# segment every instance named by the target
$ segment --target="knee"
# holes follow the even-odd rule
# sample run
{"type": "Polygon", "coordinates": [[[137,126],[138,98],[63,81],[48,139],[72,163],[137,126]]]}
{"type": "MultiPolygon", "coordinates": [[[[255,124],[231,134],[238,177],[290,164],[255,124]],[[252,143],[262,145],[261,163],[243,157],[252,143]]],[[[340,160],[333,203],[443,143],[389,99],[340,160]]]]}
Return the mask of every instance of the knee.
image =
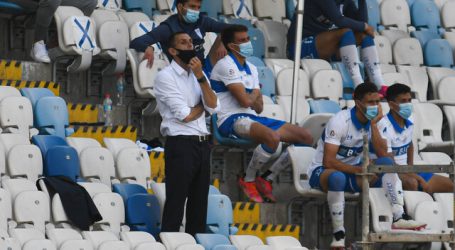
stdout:
{"type": "Polygon", "coordinates": [[[361,40],[362,38],[361,43],[361,47],[363,48],[372,47],[370,46],[375,46],[374,38],[372,36],[363,34],[361,40]]]}
{"type": "Polygon", "coordinates": [[[418,189],[419,185],[417,180],[413,178],[405,178],[400,180],[402,180],[402,183],[403,189],[413,191],[418,191],[418,189]]]}
{"type": "Polygon", "coordinates": [[[331,173],[328,178],[328,183],[329,191],[344,191],[346,184],[346,178],[345,174],[339,171],[334,171],[336,172],[331,173]]]}
{"type": "Polygon", "coordinates": [[[280,137],[278,133],[274,131],[271,131],[267,133],[265,137],[265,144],[272,149],[275,150],[277,149],[280,143],[280,137]]]}
{"type": "Polygon", "coordinates": [[[315,138],[313,138],[311,134],[308,130],[304,128],[300,128],[299,131],[298,135],[299,137],[299,141],[302,143],[309,144],[307,145],[312,145],[315,138]]]}
{"type": "Polygon", "coordinates": [[[356,39],[354,33],[351,29],[343,28],[345,29],[341,29],[340,32],[341,36],[340,37],[340,47],[351,45],[355,45],[356,43],[356,39]]]}

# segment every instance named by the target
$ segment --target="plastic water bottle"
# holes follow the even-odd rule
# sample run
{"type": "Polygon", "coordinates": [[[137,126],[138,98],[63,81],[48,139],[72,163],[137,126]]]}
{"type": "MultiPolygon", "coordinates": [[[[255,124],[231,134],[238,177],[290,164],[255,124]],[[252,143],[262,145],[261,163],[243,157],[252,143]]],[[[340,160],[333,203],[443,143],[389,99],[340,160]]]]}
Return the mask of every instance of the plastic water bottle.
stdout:
{"type": "Polygon", "coordinates": [[[117,77],[116,87],[117,91],[117,105],[120,106],[124,105],[125,82],[123,74],[118,74],[117,77]]]}
{"type": "Polygon", "coordinates": [[[106,94],[103,102],[103,106],[105,122],[105,126],[111,126],[113,125],[112,118],[112,101],[110,97],[110,94],[106,94]]]}

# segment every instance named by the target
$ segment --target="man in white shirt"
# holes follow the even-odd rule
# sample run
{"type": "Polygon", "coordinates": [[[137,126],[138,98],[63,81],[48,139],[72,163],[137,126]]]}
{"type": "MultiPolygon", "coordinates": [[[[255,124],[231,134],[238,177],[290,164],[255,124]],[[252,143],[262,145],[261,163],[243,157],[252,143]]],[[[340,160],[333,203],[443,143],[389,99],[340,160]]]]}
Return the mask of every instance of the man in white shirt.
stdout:
{"type": "MultiPolygon", "coordinates": [[[[361,179],[355,175],[362,172],[361,164],[363,147],[363,134],[368,133],[371,150],[380,158],[376,160],[376,164],[383,165],[393,165],[393,160],[388,157],[387,141],[378,128],[382,117],[382,110],[380,104],[380,97],[376,85],[369,83],[362,83],[356,87],[354,92],[355,108],[341,111],[329,120],[324,132],[318,142],[317,151],[308,171],[311,187],[327,192],[327,199],[332,218],[333,236],[331,247],[337,249],[345,247],[344,208],[344,192],[361,192],[361,179]]],[[[401,182],[396,172],[375,176],[369,183],[374,187],[383,187],[392,206],[393,214],[393,222],[392,227],[396,229],[421,229],[426,225],[410,220],[406,220],[403,207],[403,194],[401,182]]]]}
{"type": "Polygon", "coordinates": [[[202,65],[194,50],[191,37],[185,33],[175,33],[170,37],[168,53],[173,57],[172,63],[158,73],[155,80],[155,93],[159,110],[162,117],[161,130],[162,135],[166,137],[165,150],[166,200],[163,213],[162,232],[178,232],[183,218],[186,199],[186,232],[192,235],[205,232],[206,228],[207,204],[210,176],[210,151],[208,143],[208,137],[209,133],[205,121],[205,110],[211,114],[219,109],[219,102],[215,93],[211,88],[208,80],[202,70],[202,65]]]}
{"type": "MultiPolygon", "coordinates": [[[[387,100],[390,107],[390,111],[380,124],[379,128],[385,135],[391,148],[395,163],[399,165],[414,165],[414,148],[412,140],[414,125],[410,118],[413,110],[411,100],[412,100],[411,89],[406,85],[397,83],[389,87],[387,91],[387,100]]],[[[440,192],[453,192],[453,183],[449,178],[431,173],[409,173],[407,174],[401,174],[400,177],[403,182],[403,189],[413,191],[422,190],[429,193],[440,192]]]]}
{"type": "Polygon", "coordinates": [[[239,183],[245,194],[252,200],[256,202],[263,202],[261,194],[268,200],[274,203],[275,199],[272,192],[272,180],[281,170],[290,165],[290,160],[287,151],[281,154],[269,169],[259,177],[256,176],[257,172],[268,162],[272,160],[272,155],[279,155],[281,151],[281,142],[305,144],[312,144],[311,134],[304,128],[281,121],[259,116],[263,109],[263,102],[259,84],[258,73],[255,66],[246,61],[247,57],[252,55],[253,48],[245,26],[241,25],[233,25],[223,30],[221,37],[224,45],[228,51],[228,55],[217,62],[212,71],[211,80],[212,87],[216,92],[221,104],[221,110],[217,112],[219,120],[217,125],[221,133],[225,136],[248,138],[260,144],[254,151],[253,156],[247,168],[245,177],[239,178],[239,183]]]}

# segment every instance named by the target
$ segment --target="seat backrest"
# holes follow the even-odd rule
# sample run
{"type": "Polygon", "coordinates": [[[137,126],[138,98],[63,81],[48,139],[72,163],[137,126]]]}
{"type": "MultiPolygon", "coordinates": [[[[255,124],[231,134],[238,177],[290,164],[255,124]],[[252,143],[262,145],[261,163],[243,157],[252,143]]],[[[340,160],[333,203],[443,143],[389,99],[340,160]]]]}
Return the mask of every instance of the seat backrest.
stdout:
{"type": "Polygon", "coordinates": [[[24,179],[6,179],[2,181],[2,185],[5,190],[9,193],[11,197],[11,201],[15,202],[14,201],[18,194],[22,192],[29,191],[36,191],[38,190],[35,184],[31,181],[24,179]]]}
{"type": "Polygon", "coordinates": [[[248,30],[248,34],[254,48],[253,52],[253,56],[260,58],[264,58],[265,56],[265,39],[264,35],[262,31],[256,28],[249,28],[248,30]]]}
{"type": "Polygon", "coordinates": [[[29,140],[28,141],[28,137],[20,134],[0,134],[0,142],[3,146],[6,154],[10,153],[9,152],[14,146],[19,145],[29,145],[31,144],[29,140]]]}
{"type": "Polygon", "coordinates": [[[426,142],[442,142],[442,138],[441,134],[442,130],[443,115],[441,109],[437,105],[430,103],[415,103],[413,104],[416,115],[417,121],[419,125],[417,132],[418,132],[418,137],[421,141],[426,142]]]}
{"type": "Polygon", "coordinates": [[[435,99],[438,99],[437,92],[438,94],[438,86],[442,79],[448,76],[455,76],[455,70],[449,68],[429,67],[428,66],[427,71],[431,85],[433,94],[435,99]]]}
{"type": "Polygon", "coordinates": [[[396,41],[393,46],[393,53],[394,63],[400,65],[404,65],[419,66],[423,65],[423,55],[422,48],[418,40],[414,38],[401,38],[396,41]]]}
{"type": "MultiPolygon", "coordinates": [[[[239,12],[238,8],[240,4],[235,2],[240,2],[240,0],[230,1],[232,0],[223,0],[223,13],[228,16],[233,15],[239,16],[239,12]]],[[[244,3],[244,5],[248,7],[248,11],[249,11],[252,16],[253,14],[253,9],[254,11],[253,4],[253,0],[245,0],[244,3]]]]}
{"type": "Polygon", "coordinates": [[[370,193],[369,197],[371,212],[370,219],[371,217],[374,232],[380,232],[389,231],[391,228],[393,220],[392,209],[390,202],[387,202],[387,198],[385,193],[382,188],[370,188],[370,193]]]}
{"type": "MultiPolygon", "coordinates": [[[[309,104],[305,98],[301,97],[300,96],[297,100],[296,110],[294,111],[296,114],[296,121],[300,121],[302,120],[310,114],[310,108],[309,104]]],[[[290,121],[291,119],[292,96],[277,96],[277,103],[281,106],[285,116],[285,121],[290,121]]]]}
{"type": "Polygon", "coordinates": [[[17,145],[12,147],[8,154],[6,158],[7,171],[11,177],[25,177],[32,182],[36,182],[39,177],[43,175],[43,165],[42,156],[40,151],[38,147],[34,145],[17,145]]]}
{"type": "Polygon", "coordinates": [[[81,182],[78,182],[78,184],[86,189],[86,190],[92,198],[93,199],[95,195],[102,193],[110,193],[112,192],[110,186],[108,186],[102,183],[81,182]]]}
{"type": "Polygon", "coordinates": [[[311,80],[315,74],[317,72],[320,70],[328,70],[332,69],[332,66],[326,60],[320,59],[302,59],[301,61],[302,67],[309,77],[310,79],[311,80]]]}
{"type": "Polygon", "coordinates": [[[451,47],[447,40],[443,39],[434,39],[429,41],[428,41],[425,47],[424,52],[425,65],[430,66],[443,67],[450,68],[454,65],[452,48],[451,47]]]}
{"type": "Polygon", "coordinates": [[[455,83],[454,85],[455,80],[455,76],[446,76],[439,82],[438,87],[438,99],[445,101],[452,102],[454,102],[455,104],[455,97],[453,93],[455,93],[455,83]]]}
{"type": "Polygon", "coordinates": [[[146,14],[149,18],[152,18],[153,14],[153,10],[156,10],[157,8],[156,4],[156,0],[149,0],[145,1],[141,0],[124,0],[123,3],[123,7],[128,11],[139,11],[146,14]]]}
{"type": "Polygon", "coordinates": [[[286,48],[287,39],[283,38],[287,36],[288,29],[286,25],[280,22],[275,21],[271,20],[265,20],[256,22],[256,26],[263,32],[265,40],[266,49],[265,53],[265,57],[270,58],[287,58],[286,53],[287,53],[286,48]]]}
{"type": "Polygon", "coordinates": [[[222,0],[211,0],[209,1],[202,1],[202,3],[200,11],[202,13],[206,13],[207,15],[208,16],[216,20],[218,19],[218,17],[222,12],[222,0]]]}
{"type": "Polygon", "coordinates": [[[399,83],[406,85],[412,88],[412,86],[409,82],[409,80],[407,76],[405,74],[401,73],[384,73],[383,76],[384,84],[387,84],[385,85],[390,86],[394,84],[399,83]]]}
{"type": "Polygon", "coordinates": [[[214,249],[215,246],[222,245],[231,245],[230,241],[229,240],[226,236],[219,234],[212,234],[200,233],[195,236],[197,242],[202,245],[207,249],[214,249]]]}
{"type": "Polygon", "coordinates": [[[94,249],[103,250],[115,249],[116,250],[128,250],[130,249],[126,242],[119,241],[119,237],[113,233],[108,231],[83,231],[82,234],[84,239],[86,239],[90,241],[94,248],[94,249]]]}
{"type": "Polygon", "coordinates": [[[412,25],[418,28],[426,28],[434,32],[438,32],[438,30],[441,26],[441,22],[438,8],[433,0],[415,0],[411,7],[411,15],[412,25]]]}
{"type": "Polygon", "coordinates": [[[121,9],[122,7],[122,1],[118,0],[98,0],[98,5],[96,6],[100,9],[104,9],[113,11],[117,11],[121,9]]]}
{"type": "Polygon", "coordinates": [[[444,106],[443,108],[445,116],[446,116],[449,129],[450,140],[453,141],[455,141],[455,106],[444,106]]]}
{"type": "Polygon", "coordinates": [[[207,218],[207,226],[210,228],[214,228],[216,233],[223,235],[227,237],[231,234],[230,231],[230,227],[233,223],[233,213],[231,200],[225,195],[209,195],[208,199],[207,218]]]}
{"type": "Polygon", "coordinates": [[[164,246],[160,243],[157,243],[154,237],[148,233],[144,232],[136,231],[131,231],[129,232],[121,232],[120,235],[121,240],[127,243],[132,249],[139,250],[153,249],[156,250],[165,250],[164,246]],[[149,246],[148,248],[143,246],[145,246],[145,245],[149,246]],[[157,246],[159,245],[160,247],[157,246]]]}
{"type": "Polygon", "coordinates": [[[265,104],[264,102],[263,107],[263,112],[259,114],[262,116],[267,117],[278,120],[286,120],[286,116],[281,106],[277,104],[265,104]]]}
{"type": "MultiPolygon", "coordinates": [[[[387,37],[383,36],[375,36],[374,39],[379,58],[379,62],[382,64],[392,64],[392,47],[390,42],[387,37]]],[[[376,0],[368,0],[367,3],[370,2],[376,2],[376,0]]]]}
{"type": "Polygon", "coordinates": [[[381,22],[380,17],[379,4],[377,0],[368,0],[366,1],[368,12],[368,24],[373,27],[377,30],[381,22]]]}
{"type": "Polygon", "coordinates": [[[445,221],[444,217],[443,210],[440,204],[431,200],[432,201],[423,201],[419,203],[416,207],[415,212],[415,220],[420,221],[418,222],[426,223],[428,228],[437,232],[440,232],[445,229],[445,221]]]}
{"type": "Polygon", "coordinates": [[[423,49],[427,42],[433,39],[439,39],[441,38],[439,34],[430,30],[420,30],[416,31],[412,31],[411,33],[412,37],[414,37],[419,40],[420,43],[421,45],[423,49]]]}
{"type": "Polygon", "coordinates": [[[253,56],[249,57],[247,57],[247,61],[252,64],[258,68],[261,67],[265,67],[266,65],[263,60],[257,57],[253,56]]]}
{"type": "Polygon", "coordinates": [[[33,111],[32,106],[30,102],[27,98],[23,97],[8,97],[3,99],[0,103],[0,126],[4,129],[8,128],[11,132],[26,135],[28,138],[30,135],[30,130],[33,126],[33,111]]]}
{"type": "Polygon", "coordinates": [[[148,20],[143,20],[145,21],[140,21],[136,22],[129,27],[130,33],[130,39],[131,41],[138,37],[139,37],[149,32],[158,26],[154,21],[148,20]]]}
{"type": "Polygon", "coordinates": [[[317,146],[316,145],[324,130],[326,125],[330,119],[335,115],[331,113],[317,113],[315,114],[311,114],[308,116],[303,120],[299,121],[299,126],[305,128],[309,131],[312,136],[313,140],[313,146],[317,146]]]}
{"type": "Polygon", "coordinates": [[[417,191],[404,191],[404,200],[406,207],[406,211],[408,215],[415,219],[416,211],[417,206],[422,202],[427,201],[433,202],[433,198],[428,193],[417,191]]]}
{"type": "Polygon", "coordinates": [[[290,248],[297,247],[302,250],[307,248],[302,248],[302,246],[298,239],[295,238],[291,236],[274,236],[270,237],[267,237],[266,240],[267,245],[271,245],[274,250],[285,250],[290,248]]]}
{"type": "Polygon", "coordinates": [[[147,194],[147,190],[143,187],[141,185],[135,184],[120,183],[112,185],[113,189],[114,192],[119,194],[121,196],[125,203],[126,205],[127,200],[131,197],[136,194],[147,194]]]}
{"type": "MultiPolygon", "coordinates": [[[[293,92],[293,69],[291,68],[285,68],[278,73],[277,80],[277,95],[284,96],[291,96],[293,92]]],[[[308,97],[310,94],[310,90],[308,77],[306,73],[301,69],[299,69],[298,92],[297,96],[300,97],[308,97]]]]}
{"type": "Polygon", "coordinates": [[[381,31],[381,35],[387,38],[390,42],[392,46],[393,46],[396,41],[402,38],[409,38],[410,36],[408,32],[400,30],[394,29],[390,29],[392,30],[385,30],[381,31]]]}
{"type": "MultiPolygon", "coordinates": [[[[294,185],[299,193],[303,193],[307,191],[311,188],[309,184],[309,179],[310,177],[307,172],[309,167],[316,152],[315,148],[309,147],[289,146],[288,149],[289,155],[291,159],[292,164],[294,185]]],[[[314,140],[318,140],[318,138],[314,138],[314,140]]]]}
{"type": "Polygon", "coordinates": [[[454,211],[453,210],[453,194],[449,193],[436,193],[434,194],[433,194],[435,201],[439,203],[442,211],[445,222],[445,229],[450,229],[452,228],[454,211]]]}
{"type": "Polygon", "coordinates": [[[77,150],[78,154],[80,155],[84,149],[89,148],[97,147],[101,147],[101,144],[96,140],[92,138],[74,137],[67,137],[66,140],[69,146],[70,146],[77,150]]]}
{"type": "Polygon", "coordinates": [[[66,228],[53,228],[45,230],[49,239],[56,244],[57,248],[63,250],[71,250],[70,243],[74,249],[83,250],[89,250],[93,249],[91,245],[88,241],[83,240],[81,234],[74,229],[66,228]]]}
{"type": "Polygon", "coordinates": [[[155,78],[158,72],[160,71],[168,65],[167,61],[163,59],[156,58],[154,61],[152,68],[147,67],[147,62],[146,60],[142,61],[139,65],[138,72],[139,88],[143,89],[147,89],[150,93],[151,97],[155,97],[154,92],[155,78]]]}
{"type": "Polygon", "coordinates": [[[121,226],[125,223],[125,209],[123,201],[120,195],[116,193],[101,193],[97,194],[92,198],[103,219],[100,221],[96,222],[96,224],[104,224],[108,225],[108,229],[105,230],[111,232],[118,236],[121,230],[121,226]]]}
{"type": "Polygon", "coordinates": [[[427,95],[429,78],[425,67],[407,66],[398,66],[398,72],[399,72],[406,75],[409,80],[409,82],[412,86],[411,91],[415,93],[416,97],[419,101],[424,102],[427,100],[427,95]]]}
{"type": "Polygon", "coordinates": [[[171,249],[176,250],[179,246],[184,245],[195,245],[196,241],[190,234],[177,232],[162,232],[161,234],[160,232],[160,237],[163,243],[166,247],[166,249],[171,249]]]}
{"type": "Polygon", "coordinates": [[[2,211],[0,214],[0,237],[7,237],[8,235],[8,221],[12,219],[12,208],[11,197],[9,193],[4,189],[0,189],[0,211],[2,211]]]}
{"type": "Polygon", "coordinates": [[[383,0],[380,5],[381,16],[382,24],[386,26],[394,26],[403,31],[407,31],[408,27],[411,23],[411,18],[408,4],[407,4],[406,0],[383,0]]]}
{"type": "Polygon", "coordinates": [[[13,209],[14,219],[18,224],[24,223],[28,223],[32,222],[34,228],[44,233],[45,231],[45,224],[50,221],[50,203],[48,195],[43,192],[39,191],[23,191],[16,196],[13,203],[13,209]]]}
{"type": "Polygon", "coordinates": [[[154,195],[143,193],[131,195],[126,202],[126,221],[131,229],[131,230],[136,231],[142,231],[147,232],[157,238],[160,231],[161,225],[160,223],[161,219],[161,214],[159,202],[156,196],[154,195]]]}
{"type": "Polygon", "coordinates": [[[138,148],[138,147],[132,140],[121,138],[110,138],[104,137],[106,138],[103,138],[104,143],[109,150],[110,150],[114,157],[115,158],[116,158],[118,154],[122,149],[127,148],[138,148]]]}
{"type": "Polygon", "coordinates": [[[70,221],[69,220],[63,207],[63,205],[59,194],[57,192],[52,198],[51,207],[52,215],[52,219],[54,224],[64,223],[68,223],[70,221]]]}
{"type": "Polygon", "coordinates": [[[163,211],[166,198],[166,194],[165,183],[160,183],[152,182],[151,187],[159,202],[160,206],[161,215],[160,218],[162,218],[163,211]]]}
{"type": "Polygon", "coordinates": [[[109,186],[111,185],[111,180],[115,179],[116,175],[115,170],[115,164],[114,159],[111,153],[108,149],[99,147],[90,147],[83,150],[79,156],[80,160],[81,176],[87,179],[94,179],[99,181],[109,186]]]}
{"type": "Polygon", "coordinates": [[[334,70],[321,70],[316,73],[312,79],[311,83],[312,95],[315,98],[327,98],[330,100],[337,102],[342,99],[343,91],[343,84],[341,75],[338,71],[334,70]]]}
{"type": "Polygon", "coordinates": [[[261,239],[256,236],[250,235],[231,235],[229,237],[233,245],[237,247],[240,250],[246,250],[249,248],[247,247],[256,246],[260,246],[264,245],[264,244],[261,239]]]}
{"type": "Polygon", "coordinates": [[[342,110],[341,109],[340,106],[336,102],[329,100],[310,100],[308,101],[310,108],[310,113],[331,113],[335,114],[342,110]]]}
{"type": "Polygon", "coordinates": [[[34,109],[39,99],[43,98],[41,97],[46,97],[55,96],[52,91],[46,88],[22,88],[20,91],[21,95],[29,99],[32,105],[33,109],[34,109]]]}
{"type": "Polygon", "coordinates": [[[69,125],[69,120],[67,107],[66,103],[63,98],[59,97],[44,97],[38,100],[35,111],[36,119],[36,126],[41,129],[45,127],[50,128],[45,130],[50,134],[55,135],[65,138],[67,134],[66,133],[66,129],[69,125]]]}
{"type": "Polygon", "coordinates": [[[99,47],[103,50],[117,50],[117,52],[125,52],[129,45],[129,33],[127,24],[119,20],[119,19],[115,13],[111,11],[105,10],[96,9],[90,17],[96,22],[97,34],[97,39],[99,47]]]}
{"type": "MultiPolygon", "coordinates": [[[[145,22],[143,23],[150,22],[150,18],[145,14],[141,12],[126,12],[122,11],[118,13],[118,15],[122,21],[126,23],[130,31],[133,26],[134,25],[138,23],[145,22]]],[[[130,36],[131,38],[131,33],[130,36]]]]}
{"type": "Polygon", "coordinates": [[[266,95],[271,97],[276,95],[275,85],[275,78],[272,71],[267,67],[257,67],[259,82],[261,89],[262,95],[266,95]]]}
{"type": "Polygon", "coordinates": [[[0,86],[0,101],[7,97],[12,97],[12,96],[16,97],[20,97],[21,95],[18,89],[15,88],[10,86],[0,86]]]}
{"type": "Polygon", "coordinates": [[[32,137],[32,143],[40,148],[41,153],[44,158],[46,155],[48,150],[56,146],[68,146],[67,142],[62,138],[58,136],[50,135],[36,135],[32,137]]]}
{"type": "MultiPolygon", "coordinates": [[[[352,95],[354,91],[355,85],[354,87],[354,82],[349,71],[346,67],[344,63],[340,62],[333,62],[332,65],[333,69],[339,71],[342,77],[343,81],[343,99],[347,100],[351,100],[352,99],[352,95]]],[[[364,80],[364,73],[363,69],[364,67],[362,63],[359,64],[361,71],[362,77],[364,80]]]]}
{"type": "Polygon", "coordinates": [[[80,176],[80,163],[79,158],[77,152],[74,148],[67,146],[56,146],[49,149],[46,154],[44,158],[44,171],[43,171],[46,176],[65,176],[76,182],[78,177],[80,176]]]}
{"type": "Polygon", "coordinates": [[[286,17],[286,8],[285,1],[283,0],[275,1],[277,0],[254,0],[254,7],[255,15],[259,18],[270,18],[274,21],[278,22],[282,22],[286,17]]]}
{"type": "Polygon", "coordinates": [[[150,160],[149,156],[145,150],[140,149],[136,147],[137,148],[125,148],[121,150],[117,156],[116,165],[117,172],[120,179],[126,179],[133,180],[137,183],[148,189],[148,182],[151,176],[150,160]]]}
{"type": "Polygon", "coordinates": [[[453,1],[447,1],[442,8],[441,13],[442,22],[444,27],[447,28],[454,28],[455,26],[455,16],[453,15],[453,11],[455,8],[455,2],[453,1]]]}
{"type": "Polygon", "coordinates": [[[294,66],[294,61],[287,59],[265,58],[264,61],[268,68],[270,68],[274,74],[275,78],[281,70],[287,68],[293,68],[294,66]]]}

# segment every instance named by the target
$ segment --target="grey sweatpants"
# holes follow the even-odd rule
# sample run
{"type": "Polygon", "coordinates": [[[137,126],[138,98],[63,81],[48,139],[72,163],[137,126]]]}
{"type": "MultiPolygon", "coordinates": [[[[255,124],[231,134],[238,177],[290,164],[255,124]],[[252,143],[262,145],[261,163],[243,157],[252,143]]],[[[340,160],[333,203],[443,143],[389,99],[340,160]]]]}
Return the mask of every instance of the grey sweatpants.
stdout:
{"type": "Polygon", "coordinates": [[[36,13],[35,41],[36,42],[42,40],[47,41],[48,30],[55,12],[59,6],[72,6],[80,9],[86,16],[90,16],[96,7],[97,3],[97,0],[40,0],[36,13]]]}

